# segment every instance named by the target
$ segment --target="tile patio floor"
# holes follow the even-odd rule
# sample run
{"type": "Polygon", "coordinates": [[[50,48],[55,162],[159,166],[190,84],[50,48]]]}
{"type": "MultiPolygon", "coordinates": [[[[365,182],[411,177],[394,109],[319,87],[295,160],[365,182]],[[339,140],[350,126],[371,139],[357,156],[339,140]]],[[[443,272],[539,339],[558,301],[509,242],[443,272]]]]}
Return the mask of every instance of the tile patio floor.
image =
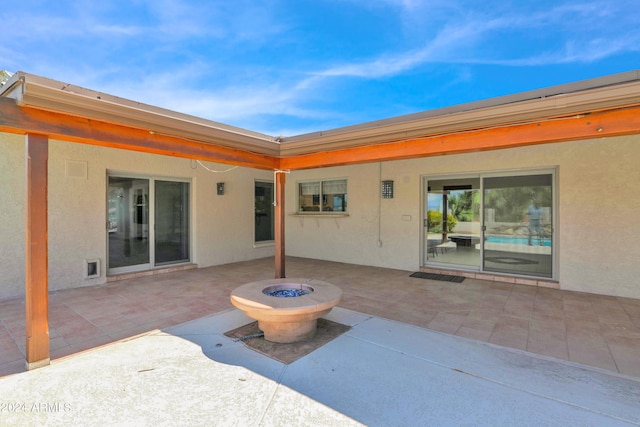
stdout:
{"type": "MultiPolygon", "coordinates": [[[[340,307],[402,322],[450,334],[592,366],[640,378],[640,300],[582,293],[471,279],[467,278],[463,283],[442,282],[408,277],[411,272],[289,257],[286,266],[287,277],[308,277],[328,281],[342,288],[344,293],[340,307]]],[[[51,292],[49,321],[52,359],[58,358],[158,329],[164,328],[232,308],[228,298],[232,289],[244,283],[273,277],[274,265],[273,257],[259,260],[118,281],[99,286],[51,292]]],[[[0,300],[0,376],[24,371],[25,328],[24,299],[0,300]]]]}

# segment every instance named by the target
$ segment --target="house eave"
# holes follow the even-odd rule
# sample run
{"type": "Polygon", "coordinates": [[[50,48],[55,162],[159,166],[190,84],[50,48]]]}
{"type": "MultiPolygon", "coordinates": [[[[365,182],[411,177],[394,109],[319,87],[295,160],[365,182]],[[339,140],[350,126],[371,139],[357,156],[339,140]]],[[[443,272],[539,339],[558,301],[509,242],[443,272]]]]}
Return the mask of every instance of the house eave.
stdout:
{"type": "Polygon", "coordinates": [[[157,134],[182,138],[204,143],[248,151],[270,156],[277,156],[279,152],[278,145],[274,137],[232,126],[114,96],[50,79],[21,72],[16,72],[3,88],[0,95],[15,99],[18,105],[103,121],[148,130],[150,134],[157,134]]]}
{"type": "Polygon", "coordinates": [[[346,127],[285,138],[281,140],[280,157],[309,154],[321,151],[328,151],[440,135],[547,120],[555,118],[584,115],[593,112],[640,105],[640,70],[532,91],[397,117],[346,127]]]}
{"type": "Polygon", "coordinates": [[[433,110],[308,134],[279,138],[133,101],[22,72],[15,73],[0,90],[0,96],[14,99],[19,106],[49,111],[141,129],[152,135],[160,135],[282,159],[298,156],[403,141],[540,122],[570,117],[582,117],[591,113],[640,106],[640,70],[623,73],[433,110]]]}

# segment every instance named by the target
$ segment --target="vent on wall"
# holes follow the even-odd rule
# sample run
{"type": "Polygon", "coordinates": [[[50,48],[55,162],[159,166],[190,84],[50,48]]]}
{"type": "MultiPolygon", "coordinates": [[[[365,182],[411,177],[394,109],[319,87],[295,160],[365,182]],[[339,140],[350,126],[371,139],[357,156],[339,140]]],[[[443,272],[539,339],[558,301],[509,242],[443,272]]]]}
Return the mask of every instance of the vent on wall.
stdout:
{"type": "Polygon", "coordinates": [[[65,176],[68,178],[72,178],[87,179],[88,173],[88,165],[86,161],[78,161],[66,159],[65,162],[65,176]]]}
{"type": "Polygon", "coordinates": [[[93,278],[100,277],[100,260],[98,259],[93,259],[91,260],[85,260],[85,278],[93,278]]]}

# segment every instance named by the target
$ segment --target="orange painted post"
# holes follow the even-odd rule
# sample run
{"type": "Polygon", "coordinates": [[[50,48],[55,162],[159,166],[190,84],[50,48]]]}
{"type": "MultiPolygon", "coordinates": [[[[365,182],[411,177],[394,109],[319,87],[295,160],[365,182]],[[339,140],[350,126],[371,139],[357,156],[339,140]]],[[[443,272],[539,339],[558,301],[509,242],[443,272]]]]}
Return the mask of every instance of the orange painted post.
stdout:
{"type": "Polygon", "coordinates": [[[276,204],[275,209],[275,278],[285,278],[285,199],[284,190],[285,192],[286,174],[283,172],[276,172],[275,177],[276,204]]]}
{"type": "Polygon", "coordinates": [[[26,366],[27,370],[49,365],[50,361],[50,348],[48,318],[48,221],[47,210],[48,202],[47,198],[48,188],[48,137],[44,135],[32,134],[26,134],[26,155],[27,159],[26,172],[26,281],[25,285],[26,325],[26,366]]]}

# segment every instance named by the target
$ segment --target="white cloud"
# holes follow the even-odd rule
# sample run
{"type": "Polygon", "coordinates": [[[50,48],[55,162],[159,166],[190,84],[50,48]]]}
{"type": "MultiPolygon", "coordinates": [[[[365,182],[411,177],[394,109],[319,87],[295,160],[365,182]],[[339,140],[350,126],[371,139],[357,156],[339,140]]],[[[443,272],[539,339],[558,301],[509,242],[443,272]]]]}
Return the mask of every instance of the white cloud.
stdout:
{"type": "Polygon", "coordinates": [[[461,63],[469,63],[498,65],[511,66],[544,66],[549,65],[596,62],[620,53],[636,51],[640,51],[640,35],[636,34],[631,38],[627,38],[615,40],[605,39],[596,39],[583,42],[569,41],[565,43],[563,47],[553,52],[548,52],[523,58],[494,60],[488,59],[481,59],[465,61],[463,60],[457,61],[461,63]]]}
{"type": "MultiPolygon", "coordinates": [[[[38,10],[36,1],[23,0],[10,13],[0,11],[5,33],[10,35],[10,42],[0,48],[0,68],[19,69],[155,105],[214,120],[240,124],[263,123],[277,115],[321,121],[334,119],[340,112],[323,110],[327,98],[340,98],[335,93],[336,87],[348,91],[353,78],[364,80],[388,79],[413,72],[429,64],[478,64],[527,67],[560,64],[594,63],[621,53],[638,51],[640,44],[639,18],[635,2],[611,1],[529,3],[485,1],[480,8],[472,1],[434,0],[342,0],[364,19],[377,19],[385,13],[393,15],[383,51],[362,35],[363,40],[354,40],[348,58],[343,51],[322,45],[321,31],[330,31],[330,22],[316,24],[314,36],[306,40],[297,14],[285,11],[291,6],[277,1],[259,2],[248,0],[205,2],[168,0],[136,1],[129,4],[136,12],[110,2],[93,2],[89,0],[60,1],[56,10],[38,10]],[[276,48],[290,42],[301,60],[276,48]],[[259,55],[263,50],[273,55],[271,64],[249,55],[259,55]],[[219,56],[202,50],[220,45],[219,56]],[[379,53],[358,56],[358,52],[375,52],[379,53]]],[[[440,88],[453,84],[457,76],[452,74],[441,80],[440,88]]],[[[465,67],[465,78],[473,79],[474,67],[465,67]]],[[[295,129],[296,124],[287,122],[282,128],[295,129]]],[[[361,28],[376,28],[377,20],[361,28]]],[[[298,133],[309,129],[301,125],[298,133]]]]}
{"type": "MultiPolygon", "coordinates": [[[[254,80],[240,84],[204,85],[202,67],[196,64],[178,69],[157,70],[140,76],[138,81],[133,75],[128,79],[114,79],[107,82],[102,75],[93,81],[94,76],[81,78],[83,73],[79,73],[73,83],[117,96],[151,105],[159,106],[167,109],[255,130],[259,130],[255,123],[263,122],[265,117],[277,115],[317,120],[335,116],[337,112],[328,112],[315,108],[307,108],[303,105],[314,97],[314,93],[320,81],[314,77],[297,80],[287,80],[283,77],[279,82],[254,80]]],[[[270,128],[261,132],[283,133],[270,128]]]]}
{"type": "MultiPolygon", "coordinates": [[[[429,63],[482,64],[517,66],[536,66],[558,64],[591,62],[600,60],[622,52],[632,52],[640,50],[640,31],[634,25],[617,37],[604,37],[615,23],[603,19],[620,16],[620,10],[614,10],[605,3],[596,2],[577,5],[561,5],[553,9],[530,14],[514,11],[504,15],[494,12],[495,16],[474,14],[471,10],[463,16],[452,15],[446,24],[420,48],[410,48],[400,52],[382,53],[378,57],[336,65],[316,72],[317,76],[332,77],[356,77],[371,79],[395,76],[429,63]],[[508,47],[513,37],[513,42],[523,37],[522,32],[546,31],[550,34],[564,33],[565,43],[547,47],[544,51],[536,51],[536,46],[529,44],[520,49],[508,47]],[[524,52],[523,58],[513,58],[524,52]]],[[[425,4],[419,1],[388,0],[388,2],[400,6],[404,12],[425,4]]],[[[414,20],[412,25],[425,25],[424,21],[420,24],[414,20]]]]}
{"type": "Polygon", "coordinates": [[[463,25],[446,27],[442,30],[422,48],[411,50],[397,54],[385,54],[372,60],[356,63],[340,65],[319,71],[317,75],[334,77],[341,76],[348,76],[368,78],[377,78],[391,76],[404,72],[426,63],[445,61],[452,56],[452,52],[462,47],[474,44],[483,34],[490,24],[476,25],[476,23],[469,23],[463,25]]]}
{"type": "MultiPolygon", "coordinates": [[[[574,34],[570,32],[566,43],[539,52],[531,48],[497,51],[492,47],[497,38],[515,36],[522,32],[539,30],[568,19],[577,12],[574,7],[560,6],[559,8],[528,15],[510,14],[492,17],[468,14],[466,21],[455,16],[419,48],[408,48],[401,52],[385,52],[374,58],[340,64],[310,72],[301,78],[279,76],[273,73],[265,73],[266,78],[239,83],[223,83],[217,88],[204,88],[197,82],[202,76],[198,63],[180,71],[147,74],[140,84],[126,86],[124,81],[105,91],[112,93],[125,93],[127,97],[174,110],[218,121],[251,125],[261,117],[280,115],[300,118],[327,119],[336,114],[304,105],[312,105],[310,101],[324,90],[328,79],[351,77],[366,79],[390,78],[430,63],[477,64],[512,66],[535,66],[596,61],[621,52],[637,49],[639,37],[630,35],[616,39],[597,38],[585,33],[574,34]],[[571,35],[577,38],[583,37],[587,40],[572,40],[571,35]],[[514,57],[521,52],[525,54],[520,58],[514,57]]],[[[404,10],[421,6],[421,2],[399,2],[404,10]]],[[[580,14],[589,15],[589,7],[579,10],[580,14]]],[[[572,27],[577,24],[572,22],[565,25],[572,27]]],[[[601,14],[611,13],[598,9],[601,14]]]]}

